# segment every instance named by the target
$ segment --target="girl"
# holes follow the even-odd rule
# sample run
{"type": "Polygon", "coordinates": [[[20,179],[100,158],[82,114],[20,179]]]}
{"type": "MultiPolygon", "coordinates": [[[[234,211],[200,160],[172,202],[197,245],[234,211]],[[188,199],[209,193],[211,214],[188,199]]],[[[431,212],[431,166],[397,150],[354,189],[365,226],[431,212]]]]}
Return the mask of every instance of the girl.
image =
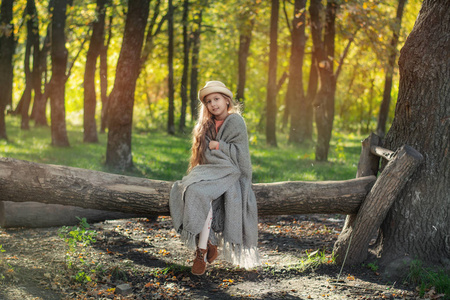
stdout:
{"type": "Polygon", "coordinates": [[[169,204],[174,226],[185,244],[196,251],[196,256],[191,270],[194,275],[203,275],[206,269],[206,262],[211,263],[218,256],[217,245],[222,244],[224,259],[236,265],[246,268],[250,268],[259,264],[259,256],[257,250],[257,209],[255,196],[251,188],[252,173],[246,125],[240,114],[238,106],[234,104],[232,92],[221,81],[209,81],[198,93],[198,97],[202,105],[199,111],[198,121],[193,131],[193,139],[192,150],[188,174],[180,181],[175,182],[171,189],[169,204]]]}

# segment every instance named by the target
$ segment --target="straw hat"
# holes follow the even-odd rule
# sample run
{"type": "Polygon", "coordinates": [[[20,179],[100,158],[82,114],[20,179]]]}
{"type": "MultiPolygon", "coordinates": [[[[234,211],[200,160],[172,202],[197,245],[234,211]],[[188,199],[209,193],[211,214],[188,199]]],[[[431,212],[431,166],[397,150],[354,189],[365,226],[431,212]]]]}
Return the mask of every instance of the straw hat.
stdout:
{"type": "Polygon", "coordinates": [[[215,93],[221,93],[227,95],[228,97],[233,98],[233,93],[227,88],[225,84],[219,81],[208,81],[203,88],[200,89],[198,93],[198,99],[202,102],[203,102],[204,97],[210,94],[215,93]]]}

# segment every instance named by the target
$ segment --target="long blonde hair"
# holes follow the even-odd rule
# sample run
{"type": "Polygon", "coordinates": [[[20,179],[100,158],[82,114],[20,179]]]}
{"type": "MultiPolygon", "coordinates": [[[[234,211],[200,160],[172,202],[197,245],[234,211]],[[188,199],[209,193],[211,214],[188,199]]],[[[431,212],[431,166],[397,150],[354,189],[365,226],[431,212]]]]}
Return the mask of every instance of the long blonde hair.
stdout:
{"type": "MultiPolygon", "coordinates": [[[[205,163],[205,152],[208,145],[206,138],[207,134],[212,130],[215,132],[214,116],[210,113],[202,98],[201,103],[199,108],[198,119],[192,133],[192,144],[190,161],[188,171],[189,173],[195,166],[200,165],[205,163]]],[[[241,110],[240,105],[227,95],[220,93],[226,100],[230,103],[228,107],[228,113],[235,113],[240,114],[241,110]]]]}

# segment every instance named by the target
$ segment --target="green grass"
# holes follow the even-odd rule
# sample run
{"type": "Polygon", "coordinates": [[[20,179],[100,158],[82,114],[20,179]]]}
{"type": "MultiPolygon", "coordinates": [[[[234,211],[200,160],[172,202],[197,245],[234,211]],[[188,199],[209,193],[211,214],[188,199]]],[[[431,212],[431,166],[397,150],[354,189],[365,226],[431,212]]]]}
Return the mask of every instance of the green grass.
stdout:
{"type": "MultiPolygon", "coordinates": [[[[333,138],[330,144],[329,162],[315,162],[314,157],[314,144],[301,146],[287,144],[287,134],[278,133],[278,148],[267,146],[263,136],[252,132],[250,136],[250,148],[253,167],[253,182],[304,181],[341,180],[354,178],[359,158],[361,136],[350,134],[333,133],[333,138]]],[[[25,131],[20,129],[20,118],[8,116],[7,121],[8,141],[0,140],[0,156],[8,157],[42,163],[62,165],[102,171],[108,171],[104,164],[106,151],[107,134],[99,134],[99,144],[89,144],[83,143],[83,134],[81,126],[68,124],[67,129],[71,147],[67,148],[51,147],[51,137],[49,128],[35,128],[25,131]]],[[[164,132],[140,132],[135,130],[133,134],[132,147],[134,169],[125,174],[129,175],[164,180],[176,180],[185,175],[188,164],[190,144],[190,134],[171,136],[164,132]]]]}
{"type": "Polygon", "coordinates": [[[422,261],[418,260],[413,260],[411,263],[409,273],[406,278],[407,282],[417,285],[420,297],[424,297],[427,293],[427,296],[433,296],[440,295],[436,298],[450,299],[450,272],[442,270],[435,270],[430,268],[424,267],[422,261]]]}

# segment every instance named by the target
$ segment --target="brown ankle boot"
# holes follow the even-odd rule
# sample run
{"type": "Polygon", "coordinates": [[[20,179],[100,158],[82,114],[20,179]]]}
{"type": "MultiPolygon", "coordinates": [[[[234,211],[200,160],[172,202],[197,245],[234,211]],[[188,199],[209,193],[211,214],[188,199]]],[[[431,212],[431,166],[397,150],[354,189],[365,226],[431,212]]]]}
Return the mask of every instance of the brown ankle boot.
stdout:
{"type": "Polygon", "coordinates": [[[208,263],[212,263],[218,256],[219,254],[217,248],[217,246],[212,244],[209,240],[207,246],[207,259],[208,263]]]}
{"type": "Polygon", "coordinates": [[[206,261],[207,249],[203,249],[197,248],[196,253],[195,252],[196,257],[194,260],[194,261],[193,265],[191,269],[191,273],[194,275],[202,275],[205,273],[206,269],[206,261]]]}

